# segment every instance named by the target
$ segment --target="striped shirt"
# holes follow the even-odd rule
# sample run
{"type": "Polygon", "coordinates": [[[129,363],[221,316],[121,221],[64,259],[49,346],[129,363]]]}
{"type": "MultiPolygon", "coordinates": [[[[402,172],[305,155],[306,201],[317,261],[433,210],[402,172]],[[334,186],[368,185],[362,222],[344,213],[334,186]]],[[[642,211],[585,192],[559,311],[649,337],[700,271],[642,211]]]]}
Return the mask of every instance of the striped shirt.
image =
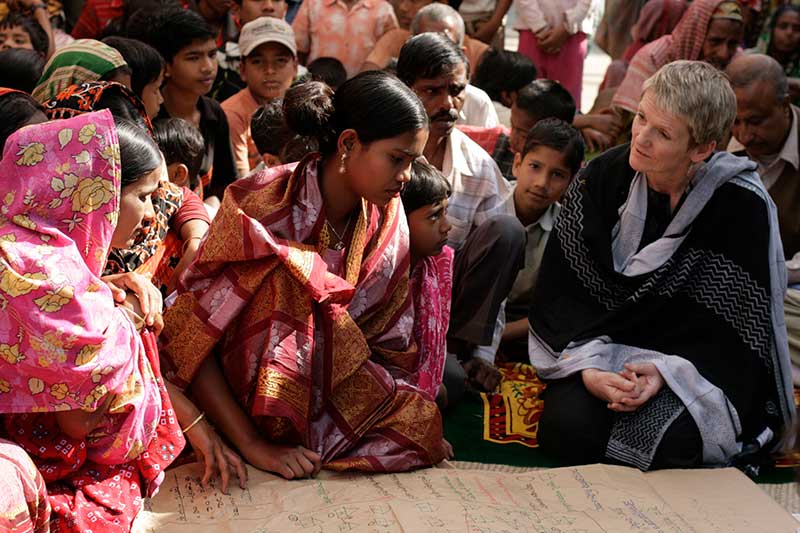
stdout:
{"type": "Polygon", "coordinates": [[[512,189],[489,154],[459,129],[454,129],[448,137],[442,171],[453,189],[448,204],[448,220],[453,227],[448,238],[448,245],[457,250],[461,248],[472,229],[496,215],[505,214],[514,215],[512,189]]]}

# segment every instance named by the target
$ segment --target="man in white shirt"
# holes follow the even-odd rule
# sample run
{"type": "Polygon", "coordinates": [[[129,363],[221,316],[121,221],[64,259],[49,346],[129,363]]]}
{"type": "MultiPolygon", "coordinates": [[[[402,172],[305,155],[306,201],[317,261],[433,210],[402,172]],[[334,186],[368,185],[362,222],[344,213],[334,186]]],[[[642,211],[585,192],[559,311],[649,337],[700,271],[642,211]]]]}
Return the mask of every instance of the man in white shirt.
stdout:
{"type": "MultiPolygon", "coordinates": [[[[526,232],[514,214],[510,186],[489,154],[463,133],[454,127],[463,104],[467,78],[467,66],[463,50],[441,33],[423,33],[412,38],[402,47],[397,66],[398,76],[420,97],[431,121],[429,138],[424,151],[426,159],[441,171],[453,189],[448,205],[448,220],[453,226],[447,243],[456,250],[450,323],[448,334],[448,352],[462,361],[473,385],[484,390],[492,390],[499,381],[499,372],[474,355],[477,347],[491,345],[495,324],[502,302],[507,296],[523,262],[526,232]]],[[[451,405],[457,396],[448,386],[448,394],[451,405]]]]}

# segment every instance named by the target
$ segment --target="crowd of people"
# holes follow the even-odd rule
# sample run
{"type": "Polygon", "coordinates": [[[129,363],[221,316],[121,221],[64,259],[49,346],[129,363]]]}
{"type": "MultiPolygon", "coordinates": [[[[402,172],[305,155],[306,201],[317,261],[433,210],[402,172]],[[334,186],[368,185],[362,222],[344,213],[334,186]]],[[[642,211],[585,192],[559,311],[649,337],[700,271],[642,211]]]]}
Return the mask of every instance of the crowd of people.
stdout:
{"type": "Polygon", "coordinates": [[[313,476],[322,469],[393,473],[433,465],[459,454],[443,437],[442,417],[471,391],[492,392],[500,383],[499,363],[527,362],[546,383],[538,437],[542,450],[564,465],[603,462],[649,469],[765,465],[793,446],[795,415],[793,383],[800,383],[800,96],[800,3],[775,0],[608,0],[593,42],[613,58],[591,109],[582,109],[583,67],[589,45],[591,0],[517,0],[511,17],[511,0],[232,0],[103,0],[69,1],[10,0],[0,4],[0,473],[0,529],[14,531],[129,531],[144,499],[155,494],[168,466],[190,451],[202,466],[202,484],[247,487],[247,465],[291,479],[313,476]],[[505,23],[513,21],[520,48],[505,50],[505,23]]]}

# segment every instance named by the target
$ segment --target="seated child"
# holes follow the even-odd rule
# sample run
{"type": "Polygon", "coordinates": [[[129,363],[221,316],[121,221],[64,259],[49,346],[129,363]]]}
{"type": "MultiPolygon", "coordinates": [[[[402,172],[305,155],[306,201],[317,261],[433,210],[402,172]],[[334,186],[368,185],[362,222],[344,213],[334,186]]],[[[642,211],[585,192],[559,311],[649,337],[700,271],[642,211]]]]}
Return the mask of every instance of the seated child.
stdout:
{"type": "Polygon", "coordinates": [[[262,105],[272,100],[282,98],[292,83],[297,73],[296,47],[294,34],[290,26],[283,20],[269,17],[261,17],[243,26],[239,41],[239,45],[243,58],[241,65],[241,75],[247,86],[236,94],[221,103],[230,127],[230,135],[236,168],[241,176],[247,175],[258,164],[260,157],[251,135],[251,119],[254,112],[262,105]]]}
{"type": "Polygon", "coordinates": [[[37,84],[43,72],[45,63],[44,59],[36,50],[10,48],[0,51],[0,87],[18,90],[30,94],[37,84]]]}
{"type": "Polygon", "coordinates": [[[570,93],[557,82],[545,79],[538,79],[518,90],[511,106],[510,129],[503,126],[492,128],[479,128],[467,126],[459,126],[460,129],[489,153],[498,165],[505,178],[512,182],[515,178],[511,169],[516,154],[523,150],[528,132],[539,121],[546,118],[556,118],[571,123],[575,115],[576,105],[570,93]]]}
{"type": "Polygon", "coordinates": [[[12,11],[0,20],[0,49],[15,48],[34,50],[47,60],[55,50],[55,42],[48,12],[45,5],[40,3],[34,8],[33,15],[29,16],[17,11],[12,11]]]}
{"type": "Polygon", "coordinates": [[[204,152],[203,138],[198,129],[183,119],[177,118],[160,119],[154,123],[154,137],[165,159],[169,181],[181,187],[192,189],[196,188],[199,183],[199,174],[204,152]]]}
{"type": "Polygon", "coordinates": [[[527,238],[524,266],[519,272],[506,302],[505,317],[500,313],[498,327],[502,325],[501,351],[507,359],[527,362],[528,311],[532,303],[532,297],[545,247],[556,218],[561,208],[559,202],[583,162],[585,147],[580,131],[566,122],[555,117],[538,121],[528,133],[523,150],[515,154],[512,171],[516,179],[513,198],[516,215],[526,228],[527,238]]]}
{"type": "Polygon", "coordinates": [[[161,86],[164,80],[164,61],[160,54],[151,46],[138,40],[115,36],[105,38],[102,42],[117,50],[122,56],[131,70],[131,88],[143,103],[147,112],[148,117],[152,120],[157,116],[163,101],[161,94],[161,86]]]}
{"type": "MultiPolygon", "coordinates": [[[[239,35],[234,39],[229,39],[218,51],[218,59],[219,67],[214,86],[210,94],[215,99],[221,102],[231,97],[246,86],[240,75],[242,55],[238,41],[239,35]]],[[[242,27],[248,23],[260,17],[272,17],[277,19],[286,20],[286,16],[289,5],[286,0],[233,0],[230,6],[230,12],[237,31],[240,32],[242,27]]]]}
{"type": "MultiPolygon", "coordinates": [[[[262,160],[253,170],[253,172],[268,168],[299,161],[309,153],[320,150],[317,141],[310,137],[295,134],[286,124],[284,120],[283,100],[274,100],[260,108],[254,113],[251,122],[252,138],[262,160]]],[[[290,89],[287,93],[291,100],[291,94],[294,89],[290,89]]]]}
{"type": "Polygon", "coordinates": [[[201,190],[204,201],[211,205],[218,206],[228,185],[239,177],[234,163],[230,140],[229,126],[224,112],[218,103],[205,95],[211,88],[217,72],[216,33],[201,16],[191,10],[166,8],[149,16],[148,30],[139,38],[154,47],[165,59],[165,83],[161,90],[164,101],[159,114],[160,118],[178,117],[188,121],[200,131],[204,139],[205,152],[201,170],[201,190]]]}
{"type": "MultiPolygon", "coordinates": [[[[178,118],[170,118],[157,121],[154,126],[154,137],[164,157],[170,182],[182,188],[185,198],[197,198],[191,191],[191,186],[199,184],[199,174],[204,152],[203,140],[199,131],[185,120],[178,118]]],[[[165,287],[168,295],[173,290],[178,277],[192,261],[197,252],[201,240],[208,228],[208,223],[216,213],[216,209],[201,202],[192,202],[190,208],[184,205],[184,211],[191,209],[191,213],[186,213],[183,218],[187,220],[181,228],[181,237],[183,241],[180,260],[174,268],[174,273],[165,287]],[[196,214],[196,219],[192,220],[192,213],[196,214]],[[192,225],[186,229],[183,226],[192,225]]]]}
{"type": "Polygon", "coordinates": [[[409,289],[412,295],[415,313],[413,333],[419,352],[419,366],[417,371],[404,379],[436,400],[441,410],[447,405],[448,389],[458,389],[458,396],[463,391],[464,383],[442,384],[446,355],[446,338],[449,322],[452,285],[453,250],[445,245],[451,226],[446,217],[449,197],[451,193],[451,186],[438,170],[427,162],[416,160],[411,165],[411,180],[405,185],[401,196],[409,227],[411,259],[409,289]]]}
{"type": "Polygon", "coordinates": [[[329,57],[320,57],[309,63],[307,67],[309,73],[314,80],[323,82],[335,90],[347,80],[347,73],[341,62],[337,59],[329,57]]]}
{"type": "Polygon", "coordinates": [[[349,77],[355,76],[379,39],[386,33],[399,26],[391,4],[385,0],[353,0],[347,3],[324,0],[304,0],[292,24],[296,36],[299,61],[303,64],[321,57],[334,57],[343,63],[349,77]]]}

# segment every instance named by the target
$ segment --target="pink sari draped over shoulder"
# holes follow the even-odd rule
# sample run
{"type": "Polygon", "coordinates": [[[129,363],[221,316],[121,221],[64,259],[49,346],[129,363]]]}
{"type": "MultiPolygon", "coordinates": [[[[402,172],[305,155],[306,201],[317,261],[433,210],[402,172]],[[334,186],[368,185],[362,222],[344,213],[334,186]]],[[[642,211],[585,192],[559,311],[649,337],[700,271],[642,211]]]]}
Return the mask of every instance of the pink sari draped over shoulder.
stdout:
{"type": "Polygon", "coordinates": [[[22,128],[7,140],[0,166],[0,347],[0,411],[4,435],[27,451],[46,480],[54,514],[54,528],[85,529],[89,515],[101,526],[105,510],[112,514],[107,530],[129,526],[139,507],[132,504],[155,490],[170,459],[155,455],[155,447],[167,441],[175,456],[183,446],[159,372],[156,346],[148,331],[141,336],[126,313],[115,305],[109,288],[100,279],[118,216],[121,180],[118,138],[111,114],[107,111],[22,128]],[[95,411],[110,393],[112,399],[98,426],[82,441],[63,435],[52,413],[67,410],[95,411]],[[102,484],[123,471],[128,482],[102,484]],[[85,496],[94,491],[107,495],[93,500],[85,496]]]}
{"type": "Polygon", "coordinates": [[[321,455],[326,468],[342,470],[397,471],[434,464],[443,459],[441,417],[434,403],[412,385],[393,379],[392,372],[398,369],[407,374],[419,368],[419,355],[412,340],[413,312],[408,287],[408,229],[397,197],[383,208],[361,201],[350,245],[342,259],[342,268],[333,272],[324,259],[330,252],[318,179],[319,156],[311,155],[297,165],[272,168],[235,182],[228,188],[220,210],[194,262],[183,276],[175,304],[166,312],[162,351],[169,375],[183,385],[189,384],[205,357],[216,356],[238,402],[269,441],[302,444],[321,455]]]}

